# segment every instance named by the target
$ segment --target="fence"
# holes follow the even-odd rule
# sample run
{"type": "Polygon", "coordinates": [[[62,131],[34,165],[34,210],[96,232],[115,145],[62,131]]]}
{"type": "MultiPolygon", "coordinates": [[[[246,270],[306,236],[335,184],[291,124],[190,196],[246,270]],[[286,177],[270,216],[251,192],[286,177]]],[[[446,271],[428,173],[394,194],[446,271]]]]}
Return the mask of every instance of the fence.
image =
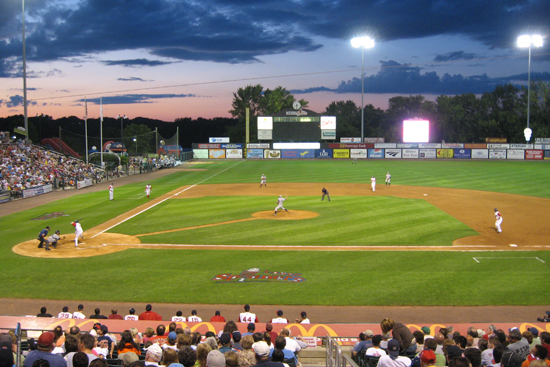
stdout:
{"type": "Polygon", "coordinates": [[[326,341],[326,367],[344,367],[348,366],[357,367],[359,366],[351,359],[351,357],[343,353],[341,346],[337,343],[338,342],[327,334],[326,341]]]}

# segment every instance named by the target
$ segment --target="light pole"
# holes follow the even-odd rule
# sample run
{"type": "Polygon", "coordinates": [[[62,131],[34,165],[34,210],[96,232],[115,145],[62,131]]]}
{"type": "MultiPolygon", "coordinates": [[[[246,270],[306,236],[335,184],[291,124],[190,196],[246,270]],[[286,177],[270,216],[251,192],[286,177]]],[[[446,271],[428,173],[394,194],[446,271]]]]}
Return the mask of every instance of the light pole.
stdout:
{"type": "Polygon", "coordinates": [[[532,131],[529,126],[530,118],[530,87],[531,57],[531,46],[542,47],[543,43],[543,38],[539,35],[525,35],[518,37],[517,43],[518,47],[523,48],[528,48],[529,52],[528,63],[528,90],[527,113],[527,127],[524,131],[524,135],[527,142],[529,142],[532,134],[532,131]]]}
{"type": "Polygon", "coordinates": [[[135,136],[133,139],[133,140],[135,143],[135,149],[137,155],[137,140],[135,136]]]}
{"type": "Polygon", "coordinates": [[[36,117],[38,118],[39,124],[39,136],[38,143],[40,143],[42,139],[42,138],[41,121],[44,116],[45,118],[45,115],[43,113],[39,114],[37,112],[36,117]]]}
{"type": "Polygon", "coordinates": [[[362,37],[356,37],[351,40],[351,45],[355,48],[362,47],[362,66],[361,83],[362,87],[361,104],[361,142],[364,142],[364,52],[365,48],[373,48],[375,44],[374,40],[366,35],[362,37]]]}
{"type": "MultiPolygon", "coordinates": [[[[126,115],[117,115],[117,119],[119,119],[120,117],[121,123],[121,144],[124,145],[123,140],[123,120],[128,118],[127,117],[126,115]]],[[[121,155],[123,149],[121,147],[121,155]]]]}
{"type": "Polygon", "coordinates": [[[27,135],[25,140],[28,144],[29,138],[28,124],[27,101],[27,97],[26,74],[26,58],[25,35],[25,2],[26,1],[22,0],[22,39],[23,55],[22,53],[23,59],[23,94],[24,94],[23,98],[24,110],[24,127],[27,135]]]}

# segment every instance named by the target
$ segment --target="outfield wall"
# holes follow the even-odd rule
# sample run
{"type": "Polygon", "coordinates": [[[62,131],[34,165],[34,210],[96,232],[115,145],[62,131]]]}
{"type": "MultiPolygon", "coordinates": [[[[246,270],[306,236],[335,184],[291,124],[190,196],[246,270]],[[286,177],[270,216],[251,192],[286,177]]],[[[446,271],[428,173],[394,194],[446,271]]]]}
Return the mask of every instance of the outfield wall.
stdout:
{"type": "Polygon", "coordinates": [[[424,143],[412,144],[390,143],[338,143],[320,144],[320,149],[273,149],[271,143],[261,143],[257,144],[193,144],[193,157],[200,159],[287,159],[378,159],[460,159],[521,160],[550,160],[550,144],[495,144],[477,143],[473,144],[453,143],[424,143]]]}

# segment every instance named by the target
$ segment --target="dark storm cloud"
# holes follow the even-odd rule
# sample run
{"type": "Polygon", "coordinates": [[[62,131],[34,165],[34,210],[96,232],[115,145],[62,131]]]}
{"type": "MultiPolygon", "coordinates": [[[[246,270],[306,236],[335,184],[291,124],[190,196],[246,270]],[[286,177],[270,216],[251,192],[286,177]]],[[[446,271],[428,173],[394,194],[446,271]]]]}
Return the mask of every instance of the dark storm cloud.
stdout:
{"type": "Polygon", "coordinates": [[[471,60],[479,57],[472,53],[467,53],[463,51],[457,51],[441,55],[437,55],[434,59],[434,62],[445,62],[449,61],[466,60],[471,60]]]}
{"type": "Polygon", "coordinates": [[[166,62],[155,60],[149,60],[145,59],[141,58],[143,59],[120,60],[110,60],[102,61],[105,65],[111,66],[120,65],[126,67],[152,66],[160,66],[170,64],[173,62],[166,62]]]}
{"type": "MultiPolygon", "coordinates": [[[[24,97],[20,95],[9,96],[9,100],[1,100],[0,102],[0,106],[4,105],[9,108],[18,107],[18,106],[22,106],[23,104],[24,97]]],[[[33,106],[37,105],[37,102],[28,100],[27,102],[29,106],[33,106]]]]}
{"type": "MultiPolygon", "coordinates": [[[[112,96],[102,97],[102,105],[115,104],[125,104],[148,103],[154,103],[154,100],[158,99],[183,98],[192,98],[197,96],[194,94],[127,94],[129,95],[112,96]]],[[[88,103],[100,104],[100,98],[94,98],[92,99],[87,99],[88,103]]],[[[84,103],[85,99],[81,99],[76,102],[84,103]]]]}

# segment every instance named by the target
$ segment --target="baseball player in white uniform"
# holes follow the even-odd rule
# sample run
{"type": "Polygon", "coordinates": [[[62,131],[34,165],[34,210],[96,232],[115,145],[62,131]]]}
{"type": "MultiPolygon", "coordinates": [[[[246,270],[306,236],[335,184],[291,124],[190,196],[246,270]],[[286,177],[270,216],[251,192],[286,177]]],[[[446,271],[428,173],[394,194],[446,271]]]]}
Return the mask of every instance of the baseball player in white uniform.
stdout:
{"type": "Polygon", "coordinates": [[[145,191],[148,198],[150,197],[151,189],[151,185],[149,184],[147,184],[145,188],[145,191]]]}
{"type": "Polygon", "coordinates": [[[245,312],[240,313],[239,317],[239,321],[242,323],[255,323],[259,322],[257,317],[255,313],[251,313],[250,311],[250,307],[248,304],[244,306],[245,312]]]}
{"type": "Polygon", "coordinates": [[[260,187],[261,189],[262,185],[263,185],[267,186],[266,182],[266,178],[265,174],[262,174],[261,178],[261,182],[260,187]]]}
{"type": "Polygon", "coordinates": [[[68,306],[64,306],[62,310],[63,311],[59,313],[57,317],[63,319],[71,319],[73,318],[73,314],[67,311],[69,310],[68,306]]]}
{"type": "Polygon", "coordinates": [[[284,201],[286,201],[286,197],[285,199],[282,195],[279,195],[279,197],[277,201],[277,205],[275,209],[274,216],[278,215],[277,214],[278,209],[280,209],[284,210],[288,212],[289,211],[285,208],[283,206],[284,201]]]}
{"type": "Polygon", "coordinates": [[[391,186],[391,174],[388,172],[387,171],[385,182],[386,185],[391,186]]]}
{"type": "Polygon", "coordinates": [[[75,247],[78,248],[78,240],[80,236],[84,241],[83,234],[83,230],[80,223],[79,224],[79,220],[77,220],[71,223],[75,228],[75,247]]]}
{"type": "Polygon", "coordinates": [[[496,220],[495,225],[497,229],[497,233],[501,233],[502,231],[501,226],[501,222],[502,224],[503,219],[500,212],[499,212],[497,208],[495,208],[494,211],[495,216],[496,220]]]}
{"type": "Polygon", "coordinates": [[[109,186],[109,196],[111,201],[115,200],[114,199],[114,187],[112,182],[109,186]]]}
{"type": "Polygon", "coordinates": [[[373,175],[371,178],[371,187],[373,192],[375,191],[376,185],[376,179],[373,175]]]}

